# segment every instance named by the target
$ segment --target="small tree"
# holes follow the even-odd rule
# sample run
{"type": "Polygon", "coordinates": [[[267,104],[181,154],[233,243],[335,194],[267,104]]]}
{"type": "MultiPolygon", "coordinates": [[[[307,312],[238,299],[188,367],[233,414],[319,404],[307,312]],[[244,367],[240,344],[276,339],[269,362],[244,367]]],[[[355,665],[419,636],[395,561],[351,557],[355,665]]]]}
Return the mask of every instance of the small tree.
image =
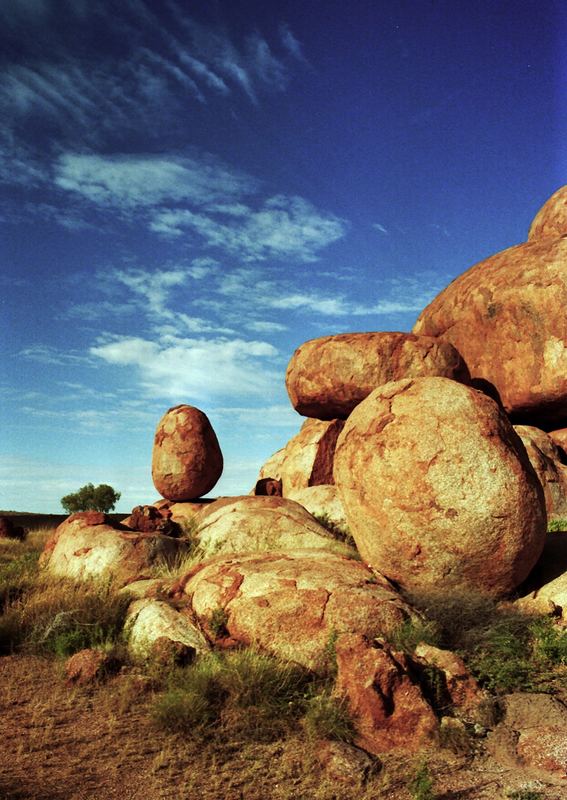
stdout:
{"type": "Polygon", "coordinates": [[[63,508],[68,514],[92,510],[107,513],[113,510],[121,496],[121,492],[116,492],[112,487],[106,484],[101,484],[96,487],[90,482],[75,492],[64,496],[60,501],[63,508]]]}

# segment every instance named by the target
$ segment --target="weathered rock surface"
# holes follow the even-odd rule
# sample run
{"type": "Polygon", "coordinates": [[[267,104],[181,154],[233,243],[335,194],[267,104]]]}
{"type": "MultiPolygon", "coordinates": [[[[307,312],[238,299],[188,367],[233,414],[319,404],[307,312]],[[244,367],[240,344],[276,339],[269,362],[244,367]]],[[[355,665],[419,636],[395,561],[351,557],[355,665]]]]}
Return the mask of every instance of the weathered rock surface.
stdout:
{"type": "Polygon", "coordinates": [[[543,694],[517,693],[503,698],[504,717],[489,738],[489,747],[494,757],[505,766],[524,766],[545,777],[551,776],[564,777],[567,772],[567,707],[557,698],[543,694]]]}
{"type": "Polygon", "coordinates": [[[136,531],[145,532],[158,532],[164,535],[176,537],[180,535],[181,530],[172,519],[172,514],[170,510],[167,506],[158,507],[151,505],[141,505],[133,508],[131,514],[126,518],[121,521],[121,525],[136,531]]]}
{"type": "Polygon", "coordinates": [[[548,518],[553,519],[567,517],[567,467],[561,463],[561,458],[559,450],[550,436],[536,427],[519,425],[514,426],[524,445],[531,463],[543,487],[548,518]]]}
{"type": "Polygon", "coordinates": [[[381,770],[381,762],[376,758],[372,757],[365,751],[341,741],[327,740],[317,741],[316,752],[317,760],[328,776],[342,783],[360,787],[374,774],[381,770]]]}
{"type": "Polygon", "coordinates": [[[515,603],[524,613],[543,614],[552,614],[561,618],[567,623],[567,532],[555,532],[547,536],[543,552],[535,567],[520,590],[520,597],[515,603]]]}
{"type": "Polygon", "coordinates": [[[455,280],[422,312],[413,329],[418,334],[435,336],[454,345],[466,361],[473,383],[498,394],[507,412],[513,415],[516,422],[535,422],[539,427],[556,428],[567,423],[567,316],[562,312],[567,304],[567,239],[546,239],[512,247],[477,264],[455,280]]]}
{"type": "Polygon", "coordinates": [[[528,238],[530,240],[539,240],[549,238],[556,239],[567,234],[567,186],[563,186],[556,191],[544,204],[537,213],[530,227],[528,238]]]}
{"type": "MultiPolygon", "coordinates": [[[[372,573],[359,562],[319,550],[301,551],[286,553],[270,553],[218,558],[198,565],[179,584],[190,600],[192,611],[206,627],[213,613],[223,615],[227,638],[234,644],[255,645],[272,654],[291,660],[311,669],[326,669],[329,656],[329,644],[346,634],[354,632],[369,637],[390,632],[415,614],[385,578],[372,573]]],[[[217,635],[208,628],[212,639],[217,635]]]]}
{"type": "Polygon", "coordinates": [[[451,704],[470,720],[475,722],[478,715],[479,709],[486,703],[488,696],[479,686],[477,682],[467,669],[462,659],[455,653],[421,642],[416,648],[414,654],[417,660],[426,665],[440,670],[444,677],[445,684],[444,689],[451,704]]]}
{"type": "Polygon", "coordinates": [[[323,420],[348,417],[352,410],[376,387],[394,380],[413,377],[439,376],[468,381],[468,371],[459,353],[448,343],[432,338],[397,332],[371,332],[367,333],[347,333],[313,339],[301,345],[295,352],[288,366],[286,377],[286,385],[292,405],[302,415],[323,420]]]}
{"type": "Polygon", "coordinates": [[[181,540],[157,534],[135,532],[110,526],[105,515],[94,512],[83,512],[71,516],[61,524],[46,543],[39,562],[53,575],[78,581],[91,580],[113,580],[123,585],[136,576],[146,573],[157,560],[172,564],[180,551],[187,547],[181,540]]]}
{"type": "Polygon", "coordinates": [[[113,671],[114,666],[112,657],[108,654],[101,650],[93,649],[85,649],[73,654],[65,663],[65,668],[66,682],[68,686],[76,685],[83,686],[94,683],[102,678],[109,672],[113,671]]]}
{"type": "Polygon", "coordinates": [[[333,538],[329,533],[303,506],[291,500],[275,496],[243,496],[234,498],[223,498],[210,505],[201,515],[195,535],[200,553],[206,558],[219,554],[298,550],[304,548],[321,549],[348,554],[350,549],[333,538]]]}
{"type": "Polygon", "coordinates": [[[310,514],[327,518],[333,524],[344,530],[348,527],[344,508],[335,485],[325,484],[307,487],[299,489],[293,489],[288,493],[287,497],[302,505],[310,514]]]}
{"type": "Polygon", "coordinates": [[[562,452],[563,456],[567,458],[567,428],[561,428],[563,429],[554,430],[549,432],[549,435],[553,442],[562,452]]]}
{"type": "Polygon", "coordinates": [[[406,752],[414,751],[435,740],[438,732],[438,722],[434,712],[425,699],[417,681],[412,675],[412,665],[405,655],[378,643],[369,644],[362,636],[350,634],[340,638],[336,645],[338,672],[336,687],[337,693],[347,698],[349,709],[356,723],[357,733],[355,744],[367,751],[377,755],[396,749],[402,749],[406,752]]]}
{"type": "Polygon", "coordinates": [[[210,492],[221,476],[223,467],[223,458],[216,435],[206,415],[197,408],[186,405],[179,405],[168,410],[158,424],[155,436],[152,460],[152,476],[155,487],[164,498],[174,501],[186,501],[198,498],[210,492]]]}
{"type": "Polygon", "coordinates": [[[338,437],[344,425],[342,420],[324,421],[309,419],[304,422],[299,433],[288,442],[285,448],[275,453],[262,467],[259,474],[259,480],[271,478],[282,482],[282,495],[286,498],[291,491],[317,485],[334,483],[333,472],[334,453],[338,437]]]}
{"type": "Polygon", "coordinates": [[[419,590],[467,588],[496,595],[510,592],[524,580],[542,552],[546,533],[546,518],[543,491],[519,438],[497,404],[483,393],[445,378],[404,379],[378,388],[352,412],[338,441],[335,457],[335,480],[345,508],[350,530],[364,560],[406,589],[419,590]]]}
{"type": "Polygon", "coordinates": [[[197,655],[209,650],[209,643],[199,629],[184,615],[167,603],[154,599],[138,599],[131,604],[128,611],[125,627],[129,652],[135,659],[142,660],[153,658],[156,654],[156,648],[165,652],[164,641],[183,646],[183,661],[188,661],[197,655]]]}

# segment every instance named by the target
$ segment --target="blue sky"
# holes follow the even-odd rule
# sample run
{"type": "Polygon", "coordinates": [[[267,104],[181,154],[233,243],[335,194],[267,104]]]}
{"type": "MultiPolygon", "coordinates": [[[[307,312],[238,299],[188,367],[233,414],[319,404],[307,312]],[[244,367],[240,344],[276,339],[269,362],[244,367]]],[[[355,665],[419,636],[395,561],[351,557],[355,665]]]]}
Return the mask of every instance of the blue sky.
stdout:
{"type": "Polygon", "coordinates": [[[0,509],[60,512],[59,498],[89,481],[110,483],[122,492],[121,511],[156,498],[149,471],[154,428],[167,407],[183,402],[199,406],[212,420],[225,457],[225,473],[213,494],[247,493],[262,462],[298,430],[303,420],[290,408],[283,379],[293,349],[309,338],[343,331],[409,330],[423,307],[453,278],[484,257],[524,240],[535,211],[567,178],[565,93],[567,13],[563,2],[477,2],[285,0],[279,2],[147,0],[1,0],[0,21],[0,509]]]}

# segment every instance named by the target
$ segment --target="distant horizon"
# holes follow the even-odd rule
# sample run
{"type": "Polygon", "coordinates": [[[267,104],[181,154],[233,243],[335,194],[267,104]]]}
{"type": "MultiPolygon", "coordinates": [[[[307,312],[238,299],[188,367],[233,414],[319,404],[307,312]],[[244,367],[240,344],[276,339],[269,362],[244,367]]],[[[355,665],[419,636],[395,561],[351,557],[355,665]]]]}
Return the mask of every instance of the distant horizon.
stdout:
{"type": "Polygon", "coordinates": [[[567,7],[553,0],[472,4],[453,0],[432,4],[387,0],[383,3],[282,0],[275,9],[257,0],[216,0],[201,7],[181,0],[126,0],[117,7],[108,0],[6,0],[0,7],[0,333],[0,507],[29,509],[28,513],[61,513],[59,499],[88,482],[109,484],[122,493],[118,514],[157,498],[151,479],[151,451],[156,424],[168,408],[184,402],[204,410],[217,434],[226,465],[213,496],[248,493],[264,461],[297,433],[304,420],[291,407],[285,389],[285,369],[295,349],[308,338],[351,331],[410,331],[419,313],[450,281],[482,259],[525,240],[533,216],[553,192],[567,181],[567,114],[565,102],[567,7]]]}

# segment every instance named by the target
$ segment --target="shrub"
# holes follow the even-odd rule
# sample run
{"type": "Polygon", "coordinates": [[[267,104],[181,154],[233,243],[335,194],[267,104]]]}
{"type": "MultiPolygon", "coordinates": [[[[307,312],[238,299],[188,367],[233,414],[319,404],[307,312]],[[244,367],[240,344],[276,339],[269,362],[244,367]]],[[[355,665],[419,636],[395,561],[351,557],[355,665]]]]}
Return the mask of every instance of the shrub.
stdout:
{"type": "Polygon", "coordinates": [[[387,639],[394,648],[410,655],[414,652],[418,644],[423,643],[439,646],[440,640],[439,626],[435,621],[424,619],[408,619],[390,633],[387,639]]]}
{"type": "Polygon", "coordinates": [[[218,607],[213,610],[209,616],[207,622],[209,629],[215,638],[220,638],[228,635],[228,631],[226,626],[228,621],[228,615],[225,609],[221,607],[218,607]]]}

